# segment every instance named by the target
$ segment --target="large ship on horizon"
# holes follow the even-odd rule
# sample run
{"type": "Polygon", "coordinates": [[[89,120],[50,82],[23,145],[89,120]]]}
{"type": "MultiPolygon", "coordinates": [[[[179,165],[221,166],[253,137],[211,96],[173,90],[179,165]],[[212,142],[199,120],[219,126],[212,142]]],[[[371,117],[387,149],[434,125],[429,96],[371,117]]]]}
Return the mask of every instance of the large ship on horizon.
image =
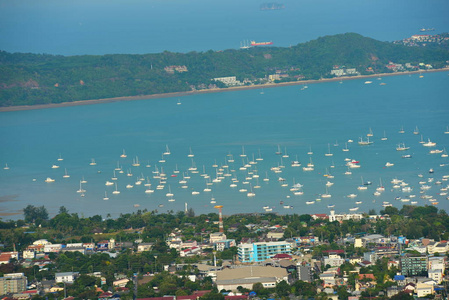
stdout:
{"type": "Polygon", "coordinates": [[[253,46],[261,46],[272,45],[273,43],[272,41],[268,42],[257,42],[253,40],[254,41],[251,41],[250,45],[253,46]]]}

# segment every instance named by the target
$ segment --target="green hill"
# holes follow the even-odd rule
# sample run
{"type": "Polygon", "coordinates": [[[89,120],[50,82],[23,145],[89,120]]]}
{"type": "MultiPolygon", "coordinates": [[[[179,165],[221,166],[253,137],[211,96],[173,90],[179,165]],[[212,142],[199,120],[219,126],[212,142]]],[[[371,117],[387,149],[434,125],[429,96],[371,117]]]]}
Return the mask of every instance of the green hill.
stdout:
{"type": "Polygon", "coordinates": [[[67,102],[82,100],[188,91],[216,87],[226,87],[222,82],[212,81],[211,78],[234,76],[246,84],[266,83],[269,75],[275,75],[276,82],[332,77],[330,71],[336,66],[347,68],[354,68],[361,74],[393,72],[385,67],[390,61],[399,64],[409,64],[418,67],[420,63],[429,64],[434,68],[443,68],[449,59],[449,51],[446,47],[437,45],[432,47],[410,47],[376,40],[352,33],[326,36],[309,42],[286,48],[274,47],[256,47],[248,49],[181,53],[166,52],[155,54],[133,55],[65,56],[0,52],[0,106],[30,105],[67,102]]]}

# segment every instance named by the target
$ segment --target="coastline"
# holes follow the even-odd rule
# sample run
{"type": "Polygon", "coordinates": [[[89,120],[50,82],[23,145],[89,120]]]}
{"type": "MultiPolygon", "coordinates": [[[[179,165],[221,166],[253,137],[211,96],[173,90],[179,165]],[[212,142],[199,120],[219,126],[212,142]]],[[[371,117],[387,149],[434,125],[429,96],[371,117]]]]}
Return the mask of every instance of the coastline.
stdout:
{"type": "Polygon", "coordinates": [[[202,94],[223,92],[255,89],[268,88],[274,88],[278,87],[299,85],[312,84],[340,81],[364,79],[382,77],[407,75],[425,73],[442,72],[449,71],[449,68],[444,68],[440,69],[435,69],[423,71],[411,71],[396,73],[381,73],[369,75],[351,76],[346,76],[315,80],[309,80],[280,83],[275,83],[247,86],[242,86],[216,89],[169,93],[134,96],[129,96],[109,98],[89,100],[82,100],[70,102],[35,105],[0,107],[0,112],[7,112],[29,110],[65,107],[116,102],[141,100],[165,98],[181,97],[189,95],[202,94]]]}

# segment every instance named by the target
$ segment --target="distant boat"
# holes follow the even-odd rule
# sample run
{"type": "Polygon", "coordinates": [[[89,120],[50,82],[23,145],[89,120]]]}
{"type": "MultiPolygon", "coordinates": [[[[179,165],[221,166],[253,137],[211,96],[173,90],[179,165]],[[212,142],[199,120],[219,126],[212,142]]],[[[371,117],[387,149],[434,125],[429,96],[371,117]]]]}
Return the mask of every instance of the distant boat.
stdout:
{"type": "Polygon", "coordinates": [[[178,99],[177,105],[181,105],[182,104],[180,99],[178,99]]]}
{"type": "Polygon", "coordinates": [[[108,198],[107,193],[105,190],[105,196],[104,194],[103,200],[109,200],[109,196],[108,198]]]}
{"type": "Polygon", "coordinates": [[[410,147],[406,147],[405,144],[406,143],[401,143],[397,145],[396,150],[399,151],[404,151],[410,149],[410,147]]]}
{"type": "Polygon", "coordinates": [[[59,167],[59,166],[54,164],[53,164],[51,168],[54,169],[60,168],[59,167]]]}
{"type": "Polygon", "coordinates": [[[94,157],[93,159],[92,157],[90,165],[93,166],[97,165],[96,164],[94,157]]]}
{"type": "Polygon", "coordinates": [[[399,131],[397,131],[401,134],[404,134],[405,132],[403,127],[402,125],[399,131]]]}
{"type": "Polygon", "coordinates": [[[373,82],[371,81],[366,81],[363,83],[367,84],[371,84],[373,82]]]}
{"type": "Polygon", "coordinates": [[[419,133],[418,125],[417,127],[416,125],[414,132],[413,130],[413,134],[418,135],[419,133]]]}
{"type": "Polygon", "coordinates": [[[345,142],[345,148],[342,149],[342,151],[347,152],[349,151],[347,144],[347,142],[345,142]]]}
{"type": "Polygon", "coordinates": [[[77,189],[77,193],[82,193],[86,192],[85,188],[84,190],[82,186],[82,181],[80,181],[80,186],[78,191],[77,189]]]}
{"type": "Polygon", "coordinates": [[[368,136],[367,140],[363,140],[360,136],[358,144],[363,146],[366,145],[370,145],[374,143],[368,139],[370,138],[368,136]]]}
{"type": "Polygon", "coordinates": [[[166,151],[162,154],[165,155],[170,155],[171,153],[169,148],[167,144],[166,146],[166,151]]]}
{"type": "Polygon", "coordinates": [[[63,159],[60,153],[58,160],[57,158],[58,161],[63,161],[63,159]]]}
{"type": "Polygon", "coordinates": [[[383,141],[387,140],[386,132],[384,130],[384,136],[380,139],[383,141]]]}
{"type": "Polygon", "coordinates": [[[120,194],[120,190],[119,192],[117,188],[117,183],[115,183],[115,190],[111,193],[114,194],[120,194]]]}
{"type": "Polygon", "coordinates": [[[188,155],[186,156],[191,158],[194,157],[194,155],[192,151],[191,146],[190,149],[189,147],[190,151],[188,155]]]}
{"type": "Polygon", "coordinates": [[[427,143],[423,143],[423,146],[428,147],[432,147],[436,146],[436,143],[435,142],[431,142],[431,141],[429,138],[427,143]]]}
{"type": "Polygon", "coordinates": [[[49,177],[47,177],[45,181],[46,183],[50,183],[55,182],[55,179],[53,179],[49,177]]]}
{"type": "Polygon", "coordinates": [[[333,156],[333,155],[330,150],[330,144],[328,144],[328,153],[325,153],[325,156],[333,156]]]}
{"type": "Polygon", "coordinates": [[[445,132],[444,130],[444,134],[449,134],[449,126],[447,126],[445,132]]]}
{"type": "Polygon", "coordinates": [[[373,135],[372,129],[370,127],[369,129],[369,133],[367,135],[368,137],[372,137],[373,135]]]}
{"type": "Polygon", "coordinates": [[[6,170],[9,170],[10,169],[7,163],[6,163],[4,168],[2,169],[6,170]]]}
{"type": "Polygon", "coordinates": [[[123,151],[121,155],[119,156],[122,158],[126,158],[127,156],[124,149],[123,150],[123,151]]]}
{"type": "Polygon", "coordinates": [[[69,174],[68,176],[67,170],[65,167],[65,175],[64,173],[63,178],[69,178],[70,176],[69,174]]]}

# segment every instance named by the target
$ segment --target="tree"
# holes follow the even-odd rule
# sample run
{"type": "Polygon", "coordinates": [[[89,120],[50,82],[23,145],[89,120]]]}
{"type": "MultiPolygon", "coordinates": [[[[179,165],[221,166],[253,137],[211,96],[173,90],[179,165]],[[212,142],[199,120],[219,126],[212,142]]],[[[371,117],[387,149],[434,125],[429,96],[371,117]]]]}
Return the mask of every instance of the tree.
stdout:
{"type": "Polygon", "coordinates": [[[276,294],[280,297],[288,296],[290,293],[291,288],[289,284],[284,280],[283,280],[277,284],[275,288],[276,294]]]}
{"type": "Polygon", "coordinates": [[[27,222],[32,223],[36,223],[41,222],[45,220],[48,220],[48,213],[47,209],[43,206],[39,207],[36,207],[32,205],[29,205],[23,209],[25,220],[27,222]]]}

